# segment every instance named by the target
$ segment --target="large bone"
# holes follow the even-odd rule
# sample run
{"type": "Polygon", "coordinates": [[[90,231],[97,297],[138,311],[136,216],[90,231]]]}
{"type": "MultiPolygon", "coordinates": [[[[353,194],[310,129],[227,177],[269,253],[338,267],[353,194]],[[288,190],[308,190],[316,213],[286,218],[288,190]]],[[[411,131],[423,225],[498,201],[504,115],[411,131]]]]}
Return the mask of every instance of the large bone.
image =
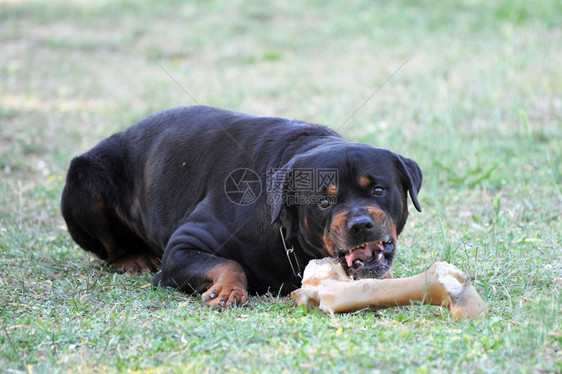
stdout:
{"type": "Polygon", "coordinates": [[[438,262],[432,265],[426,272],[407,278],[383,279],[364,279],[355,281],[349,278],[342,267],[334,259],[326,258],[319,260],[312,260],[305,269],[301,288],[291,294],[299,305],[304,304],[308,310],[316,308],[328,313],[349,312],[368,308],[375,309],[405,305],[409,305],[413,302],[442,306],[450,309],[454,317],[473,319],[488,312],[485,304],[471,284],[467,280],[467,276],[455,266],[445,262],[438,262]]]}

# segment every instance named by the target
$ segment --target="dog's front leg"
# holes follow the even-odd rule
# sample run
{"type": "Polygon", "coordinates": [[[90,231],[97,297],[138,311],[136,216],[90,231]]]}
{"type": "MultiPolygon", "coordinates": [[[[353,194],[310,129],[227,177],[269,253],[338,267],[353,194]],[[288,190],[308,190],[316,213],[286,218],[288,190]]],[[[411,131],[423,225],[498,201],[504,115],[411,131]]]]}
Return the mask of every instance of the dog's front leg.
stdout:
{"type": "Polygon", "coordinates": [[[156,275],[153,282],[154,287],[171,287],[178,288],[187,293],[197,292],[202,294],[203,301],[209,306],[219,308],[227,308],[244,305],[247,301],[247,281],[245,273],[241,265],[235,261],[212,254],[208,246],[213,240],[207,240],[208,236],[203,240],[197,237],[189,227],[184,227],[177,231],[171,238],[162,257],[161,272],[156,275]]]}

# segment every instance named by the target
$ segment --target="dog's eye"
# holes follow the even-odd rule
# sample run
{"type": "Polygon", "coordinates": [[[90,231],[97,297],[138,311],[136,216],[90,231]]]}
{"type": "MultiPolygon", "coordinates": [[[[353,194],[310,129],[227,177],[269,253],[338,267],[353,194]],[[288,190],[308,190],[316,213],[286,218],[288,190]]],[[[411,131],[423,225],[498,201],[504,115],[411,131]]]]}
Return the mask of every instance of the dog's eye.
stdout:
{"type": "Polygon", "coordinates": [[[376,196],[382,196],[384,193],[384,188],[380,186],[375,186],[373,190],[373,194],[376,196]]]}
{"type": "Polygon", "coordinates": [[[321,207],[319,208],[326,209],[331,206],[331,201],[329,199],[325,198],[321,200],[320,200],[319,204],[317,204],[321,207]]]}

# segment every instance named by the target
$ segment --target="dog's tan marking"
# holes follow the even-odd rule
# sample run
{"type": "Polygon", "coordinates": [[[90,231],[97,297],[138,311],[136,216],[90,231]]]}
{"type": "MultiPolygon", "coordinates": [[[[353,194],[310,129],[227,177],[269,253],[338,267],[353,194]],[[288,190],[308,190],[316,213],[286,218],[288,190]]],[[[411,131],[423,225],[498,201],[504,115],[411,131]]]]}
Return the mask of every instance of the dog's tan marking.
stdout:
{"type": "Polygon", "coordinates": [[[323,242],[325,249],[331,254],[329,255],[335,256],[334,248],[335,244],[334,237],[343,238],[345,230],[345,224],[347,217],[348,211],[344,211],[335,214],[332,219],[329,229],[324,232],[323,238],[323,242]]]}
{"type": "Polygon", "coordinates": [[[376,207],[369,206],[365,208],[369,214],[373,219],[375,221],[376,225],[384,227],[388,227],[393,238],[397,238],[397,234],[396,227],[395,223],[387,217],[387,216],[383,211],[376,207]]]}
{"type": "Polygon", "coordinates": [[[359,178],[359,184],[362,188],[366,189],[370,186],[371,182],[370,176],[364,175],[359,178]]]}

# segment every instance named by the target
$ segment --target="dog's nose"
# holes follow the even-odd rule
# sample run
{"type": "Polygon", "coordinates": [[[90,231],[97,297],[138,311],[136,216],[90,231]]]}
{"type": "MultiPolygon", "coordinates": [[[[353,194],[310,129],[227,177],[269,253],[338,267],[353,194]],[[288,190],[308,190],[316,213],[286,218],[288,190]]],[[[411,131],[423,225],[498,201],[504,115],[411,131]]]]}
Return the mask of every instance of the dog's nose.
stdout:
{"type": "Polygon", "coordinates": [[[348,222],[348,227],[349,231],[353,234],[365,234],[373,230],[374,226],[374,223],[371,217],[367,215],[356,217],[352,219],[348,222]]]}

